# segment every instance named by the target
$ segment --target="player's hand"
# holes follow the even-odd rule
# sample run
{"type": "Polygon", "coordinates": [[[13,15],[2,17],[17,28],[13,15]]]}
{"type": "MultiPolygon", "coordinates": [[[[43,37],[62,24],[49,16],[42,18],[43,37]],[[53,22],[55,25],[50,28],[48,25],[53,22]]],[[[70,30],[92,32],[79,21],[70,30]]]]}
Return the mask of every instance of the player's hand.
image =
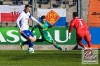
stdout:
{"type": "Polygon", "coordinates": [[[38,24],[41,26],[43,26],[43,24],[39,22],[38,24]]]}
{"type": "Polygon", "coordinates": [[[71,37],[71,33],[68,34],[68,38],[70,41],[71,37]]]}
{"type": "Polygon", "coordinates": [[[41,22],[35,21],[36,23],[40,23],[41,22]]]}
{"type": "Polygon", "coordinates": [[[19,32],[20,32],[21,35],[22,31],[21,28],[19,32]]]}

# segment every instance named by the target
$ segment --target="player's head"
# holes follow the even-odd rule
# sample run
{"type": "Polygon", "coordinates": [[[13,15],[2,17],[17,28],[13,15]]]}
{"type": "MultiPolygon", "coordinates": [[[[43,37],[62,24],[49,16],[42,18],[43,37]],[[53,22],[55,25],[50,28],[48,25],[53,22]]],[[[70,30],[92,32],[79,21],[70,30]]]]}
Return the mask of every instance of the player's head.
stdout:
{"type": "Polygon", "coordinates": [[[25,12],[29,12],[31,10],[30,5],[25,5],[25,10],[24,8],[25,12]]]}
{"type": "Polygon", "coordinates": [[[78,13],[77,12],[73,12],[73,18],[78,17],[78,13]]]}
{"type": "Polygon", "coordinates": [[[44,14],[42,17],[41,15],[41,22],[43,22],[43,24],[46,20],[46,18],[44,14]]]}

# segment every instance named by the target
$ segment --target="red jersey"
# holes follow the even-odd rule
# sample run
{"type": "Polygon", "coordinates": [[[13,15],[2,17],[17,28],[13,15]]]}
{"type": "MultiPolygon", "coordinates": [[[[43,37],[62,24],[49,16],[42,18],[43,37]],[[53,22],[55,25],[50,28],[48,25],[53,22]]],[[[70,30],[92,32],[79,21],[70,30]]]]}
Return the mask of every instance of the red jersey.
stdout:
{"type": "Polygon", "coordinates": [[[88,28],[84,20],[77,17],[76,17],[72,19],[70,23],[69,32],[72,32],[73,26],[76,30],[76,33],[81,32],[87,30],[88,30],[88,28]]]}

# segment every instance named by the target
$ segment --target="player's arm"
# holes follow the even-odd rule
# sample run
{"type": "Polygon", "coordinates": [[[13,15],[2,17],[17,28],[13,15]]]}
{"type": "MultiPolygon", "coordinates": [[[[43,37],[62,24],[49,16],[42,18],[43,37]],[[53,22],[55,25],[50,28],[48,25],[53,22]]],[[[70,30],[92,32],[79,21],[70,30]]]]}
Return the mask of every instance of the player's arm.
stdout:
{"type": "Polygon", "coordinates": [[[32,26],[31,32],[33,32],[33,30],[37,28],[39,25],[40,24],[36,24],[33,28],[32,26]]]}
{"type": "Polygon", "coordinates": [[[70,23],[69,30],[68,38],[70,39],[71,38],[71,34],[74,24],[73,19],[70,23]]]}
{"type": "Polygon", "coordinates": [[[16,23],[20,31],[20,34],[22,32],[21,25],[21,23],[20,22],[23,17],[22,13],[21,12],[16,21],[16,23]]]}
{"type": "Polygon", "coordinates": [[[42,24],[41,27],[42,28],[49,28],[47,21],[46,24],[42,24]]]}
{"type": "Polygon", "coordinates": [[[36,22],[41,26],[43,25],[30,14],[30,17],[28,18],[30,18],[34,21],[36,22]]]}
{"type": "Polygon", "coordinates": [[[45,28],[47,26],[42,24],[43,23],[38,22],[38,26],[39,24],[41,28],[45,28]]]}

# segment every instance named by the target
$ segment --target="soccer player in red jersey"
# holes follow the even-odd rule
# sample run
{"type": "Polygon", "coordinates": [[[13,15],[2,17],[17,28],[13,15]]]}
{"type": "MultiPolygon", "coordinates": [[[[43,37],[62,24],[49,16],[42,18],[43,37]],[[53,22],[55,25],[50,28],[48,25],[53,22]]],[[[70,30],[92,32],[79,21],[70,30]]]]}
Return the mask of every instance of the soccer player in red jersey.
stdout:
{"type": "Polygon", "coordinates": [[[78,17],[78,13],[77,12],[73,12],[73,18],[70,23],[69,32],[69,38],[68,36],[69,40],[71,38],[71,34],[73,27],[76,29],[76,40],[79,45],[85,49],[86,49],[86,48],[82,42],[80,41],[84,38],[87,43],[89,48],[91,48],[92,44],[91,41],[91,37],[90,33],[88,29],[88,27],[83,19],[81,19],[78,17]]]}

